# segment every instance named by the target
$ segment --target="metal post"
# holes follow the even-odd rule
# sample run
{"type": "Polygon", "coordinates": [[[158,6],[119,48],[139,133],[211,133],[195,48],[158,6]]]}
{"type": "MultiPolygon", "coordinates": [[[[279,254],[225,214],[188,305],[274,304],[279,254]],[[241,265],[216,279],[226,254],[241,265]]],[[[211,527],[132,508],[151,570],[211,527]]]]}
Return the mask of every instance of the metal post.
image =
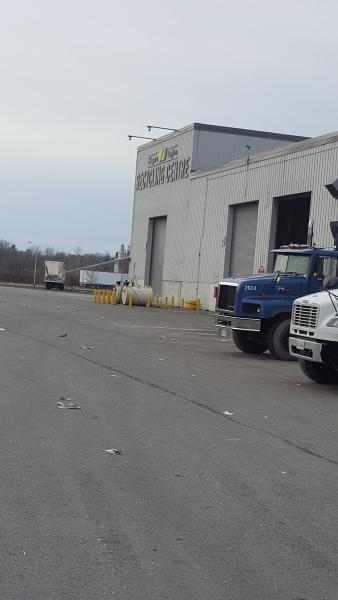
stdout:
{"type": "Polygon", "coordinates": [[[36,247],[35,258],[34,271],[33,284],[34,288],[36,284],[36,280],[37,264],[37,256],[38,252],[36,247]]]}

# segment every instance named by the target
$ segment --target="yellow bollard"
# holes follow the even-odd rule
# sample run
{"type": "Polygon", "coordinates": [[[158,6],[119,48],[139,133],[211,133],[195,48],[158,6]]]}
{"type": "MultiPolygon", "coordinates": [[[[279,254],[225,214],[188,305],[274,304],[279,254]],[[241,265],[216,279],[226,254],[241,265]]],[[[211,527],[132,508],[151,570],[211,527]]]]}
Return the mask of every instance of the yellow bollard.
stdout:
{"type": "Polygon", "coordinates": [[[155,304],[158,305],[159,301],[159,297],[156,293],[155,300],[155,304]]]}
{"type": "Polygon", "coordinates": [[[104,292],[103,289],[100,293],[100,303],[104,304],[104,292]]]}
{"type": "Polygon", "coordinates": [[[92,296],[94,303],[96,303],[96,292],[94,289],[92,296]]]}
{"type": "Polygon", "coordinates": [[[168,296],[165,296],[164,301],[164,307],[167,308],[168,306],[168,296]]]}
{"type": "Polygon", "coordinates": [[[151,307],[151,296],[148,296],[147,299],[146,307],[151,307]]]}
{"type": "Polygon", "coordinates": [[[108,291],[108,304],[111,304],[112,302],[112,292],[110,291],[108,291]]]}
{"type": "Polygon", "coordinates": [[[198,299],[200,298],[196,299],[196,311],[200,310],[200,299],[198,299]]]}
{"type": "Polygon", "coordinates": [[[116,292],[114,291],[113,290],[111,300],[112,304],[114,304],[115,306],[116,302],[116,292]]]}
{"type": "Polygon", "coordinates": [[[181,300],[181,309],[184,309],[184,302],[185,302],[183,297],[181,300]]]}
{"type": "Polygon", "coordinates": [[[132,306],[132,296],[133,295],[129,294],[128,301],[128,305],[131,306],[132,306]]]}
{"type": "Polygon", "coordinates": [[[174,307],[175,303],[175,299],[173,295],[171,298],[171,307],[174,307]]]}

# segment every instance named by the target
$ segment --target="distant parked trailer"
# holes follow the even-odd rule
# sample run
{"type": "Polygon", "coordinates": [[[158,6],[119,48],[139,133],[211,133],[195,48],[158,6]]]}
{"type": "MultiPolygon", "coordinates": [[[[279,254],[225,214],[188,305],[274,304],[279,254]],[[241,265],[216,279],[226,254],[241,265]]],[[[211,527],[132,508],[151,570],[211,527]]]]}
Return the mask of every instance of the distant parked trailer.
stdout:
{"type": "Polygon", "coordinates": [[[63,290],[65,282],[65,272],[64,263],[59,261],[45,261],[45,273],[44,280],[46,289],[57,288],[63,290]]]}
{"type": "Polygon", "coordinates": [[[108,272],[97,271],[89,270],[80,270],[80,286],[90,288],[106,288],[114,286],[119,283],[128,280],[128,274],[108,272]]]}

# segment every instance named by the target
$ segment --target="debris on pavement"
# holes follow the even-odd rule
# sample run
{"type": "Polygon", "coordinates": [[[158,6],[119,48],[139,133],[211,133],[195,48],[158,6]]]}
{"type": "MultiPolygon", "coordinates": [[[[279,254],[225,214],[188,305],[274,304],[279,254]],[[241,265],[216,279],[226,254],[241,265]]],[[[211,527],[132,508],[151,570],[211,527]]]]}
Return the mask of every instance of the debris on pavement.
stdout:
{"type": "Polygon", "coordinates": [[[122,451],[120,449],[112,448],[110,449],[103,450],[105,451],[105,452],[109,454],[120,455],[122,454],[122,451]]]}
{"type": "Polygon", "coordinates": [[[0,328],[1,333],[2,332],[5,332],[7,330],[4,328],[0,328]]]}
{"type": "Polygon", "coordinates": [[[65,333],[58,336],[58,337],[62,338],[67,337],[67,335],[69,334],[65,333]]]}
{"type": "Polygon", "coordinates": [[[88,346],[82,345],[81,344],[80,349],[87,350],[92,350],[95,348],[92,346],[88,346]]]}
{"type": "Polygon", "coordinates": [[[59,401],[57,403],[57,408],[60,409],[81,409],[81,407],[73,402],[72,398],[67,398],[63,396],[61,396],[59,401]]]}
{"type": "Polygon", "coordinates": [[[234,416],[234,413],[227,411],[223,411],[223,414],[227,416],[234,416]]]}
{"type": "Polygon", "coordinates": [[[115,374],[111,374],[108,376],[112,377],[119,378],[119,375],[115,374]]]}

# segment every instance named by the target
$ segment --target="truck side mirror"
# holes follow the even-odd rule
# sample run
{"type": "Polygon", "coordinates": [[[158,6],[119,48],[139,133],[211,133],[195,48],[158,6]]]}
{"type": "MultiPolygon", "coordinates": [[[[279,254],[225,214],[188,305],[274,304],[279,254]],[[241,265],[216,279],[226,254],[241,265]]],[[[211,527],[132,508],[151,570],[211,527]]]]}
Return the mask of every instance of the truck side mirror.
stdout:
{"type": "Polygon", "coordinates": [[[326,277],[325,276],[323,283],[323,287],[325,290],[338,288],[338,277],[330,276],[326,277]]]}

